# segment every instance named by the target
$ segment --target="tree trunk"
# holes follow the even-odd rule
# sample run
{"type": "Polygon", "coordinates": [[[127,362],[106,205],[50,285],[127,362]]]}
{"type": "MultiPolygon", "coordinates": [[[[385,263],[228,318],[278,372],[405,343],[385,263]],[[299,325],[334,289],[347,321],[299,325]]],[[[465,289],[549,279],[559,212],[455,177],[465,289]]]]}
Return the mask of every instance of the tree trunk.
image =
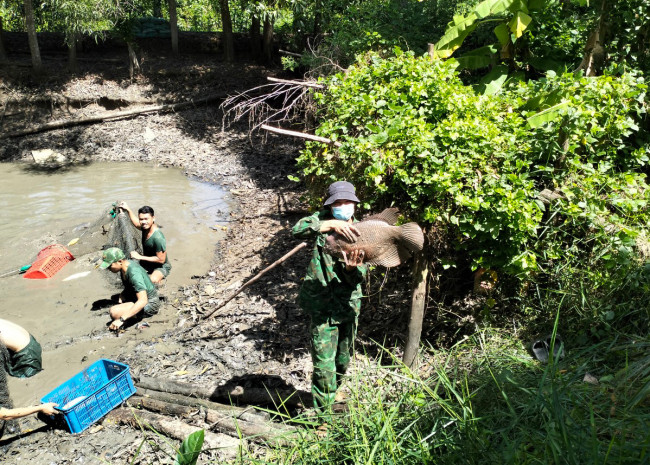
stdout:
{"type": "Polygon", "coordinates": [[[24,0],[25,16],[25,21],[29,45],[32,61],[33,70],[38,73],[42,71],[42,63],[36,34],[34,14],[32,0],[24,0]]]}
{"type": "Polygon", "coordinates": [[[272,59],[273,25],[273,23],[268,14],[264,19],[263,34],[263,56],[266,63],[271,63],[272,59]]]}
{"type": "Polygon", "coordinates": [[[605,64],[606,54],[603,44],[604,31],[605,27],[605,20],[607,13],[608,5],[606,0],[602,0],[599,20],[595,28],[591,33],[586,43],[582,60],[576,71],[583,70],[586,76],[594,76],[602,70],[605,64]]]}
{"type": "Polygon", "coordinates": [[[77,35],[73,33],[72,37],[68,44],[68,70],[72,73],[78,73],[77,48],[77,35]]]}
{"type": "Polygon", "coordinates": [[[171,36],[172,46],[172,50],[175,57],[179,55],[178,35],[177,12],[177,4],[176,0],[169,0],[168,2],[170,23],[171,36]]]}
{"type": "Polygon", "coordinates": [[[153,16],[157,18],[162,18],[162,7],[161,0],[153,0],[153,16]]]}
{"type": "Polygon", "coordinates": [[[4,18],[0,17],[0,62],[4,62],[7,61],[7,57],[6,50],[4,44],[4,36],[3,23],[3,19],[4,18]]]}
{"type": "Polygon", "coordinates": [[[132,80],[135,75],[140,73],[140,66],[136,51],[135,50],[135,44],[131,41],[127,41],[128,52],[129,58],[129,74],[132,80]]]}
{"type": "Polygon", "coordinates": [[[256,61],[260,59],[262,50],[261,45],[261,40],[260,27],[261,25],[259,17],[254,14],[251,17],[251,24],[249,37],[251,48],[251,58],[256,61]]]}
{"type": "Polygon", "coordinates": [[[281,403],[294,406],[298,404],[309,405],[311,401],[309,393],[298,392],[292,389],[284,388],[267,388],[263,383],[258,387],[246,387],[235,385],[222,385],[224,386],[186,383],[158,378],[141,377],[140,381],[136,383],[137,387],[163,392],[181,394],[187,396],[192,396],[214,401],[223,399],[233,403],[238,402],[245,404],[276,404],[281,403]]]}
{"type": "Polygon", "coordinates": [[[234,59],[234,46],[232,24],[230,13],[228,0],[219,0],[223,31],[224,50],[225,58],[226,62],[232,62],[234,59]]]}
{"type": "Polygon", "coordinates": [[[410,368],[414,368],[420,342],[424,312],[426,305],[428,266],[428,262],[424,253],[422,251],[416,258],[414,266],[413,277],[413,288],[411,308],[411,313],[409,325],[408,338],[404,352],[403,359],[404,364],[410,368]]]}
{"type": "Polygon", "coordinates": [[[137,392],[140,396],[147,397],[170,403],[173,403],[190,407],[203,407],[209,410],[216,411],[254,423],[266,422],[270,419],[270,415],[266,412],[258,411],[251,407],[240,407],[218,403],[204,399],[177,394],[148,389],[138,386],[137,392]]]}
{"type": "MultiPolygon", "coordinates": [[[[295,432],[295,428],[271,422],[260,421],[253,423],[229,414],[208,409],[205,413],[205,421],[211,425],[211,429],[233,436],[241,435],[257,442],[265,442],[286,443],[286,435],[295,432]]],[[[146,397],[135,395],[130,398],[128,402],[132,407],[142,408],[169,416],[185,418],[190,418],[198,412],[197,408],[180,405],[146,397]]]]}

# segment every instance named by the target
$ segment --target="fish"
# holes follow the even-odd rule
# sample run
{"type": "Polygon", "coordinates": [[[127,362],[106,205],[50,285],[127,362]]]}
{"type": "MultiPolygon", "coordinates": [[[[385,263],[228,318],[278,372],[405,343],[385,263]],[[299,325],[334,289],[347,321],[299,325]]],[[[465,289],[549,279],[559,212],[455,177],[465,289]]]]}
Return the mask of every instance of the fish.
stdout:
{"type": "Polygon", "coordinates": [[[398,208],[388,208],[380,213],[369,217],[352,225],[361,233],[354,242],[335,232],[327,235],[324,247],[324,251],[335,257],[343,259],[353,251],[360,250],[363,255],[363,263],[380,266],[388,268],[397,266],[404,262],[415,253],[423,250],[424,240],[424,234],[417,223],[412,222],[399,226],[395,226],[399,216],[398,208]]]}
{"type": "Polygon", "coordinates": [[[69,276],[62,280],[63,281],[68,281],[84,277],[90,274],[90,271],[86,271],[77,273],[74,274],[69,276]]]}

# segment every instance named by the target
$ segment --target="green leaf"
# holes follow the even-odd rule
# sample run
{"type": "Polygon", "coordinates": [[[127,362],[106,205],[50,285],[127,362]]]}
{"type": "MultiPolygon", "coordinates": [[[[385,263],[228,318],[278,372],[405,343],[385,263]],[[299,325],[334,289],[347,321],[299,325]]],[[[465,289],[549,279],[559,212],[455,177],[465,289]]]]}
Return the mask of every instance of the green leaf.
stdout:
{"type": "Polygon", "coordinates": [[[525,13],[518,11],[510,22],[509,25],[510,29],[514,35],[518,38],[522,36],[525,30],[533,19],[525,13]]]}
{"type": "Polygon", "coordinates": [[[388,136],[387,132],[384,131],[379,133],[370,135],[369,138],[373,143],[377,145],[381,145],[384,143],[388,140],[388,136]]]}
{"type": "Polygon", "coordinates": [[[508,78],[508,68],[504,65],[497,66],[491,71],[482,79],[477,87],[477,92],[478,92],[484,95],[493,95],[499,92],[508,78]]]}
{"type": "Polygon", "coordinates": [[[555,121],[561,118],[563,114],[563,110],[569,106],[569,102],[563,102],[546,109],[535,114],[527,118],[528,123],[531,128],[536,128],[546,123],[550,122],[555,121]]]}
{"type": "Polygon", "coordinates": [[[289,175],[288,174],[287,178],[292,181],[295,182],[300,182],[300,180],[297,176],[289,175]]]}
{"type": "Polygon", "coordinates": [[[477,69],[481,68],[486,67],[492,64],[493,59],[489,56],[465,55],[466,56],[455,58],[461,69],[477,69]]]}
{"type": "Polygon", "coordinates": [[[183,441],[181,445],[174,463],[174,465],[195,465],[201,451],[204,440],[204,430],[198,430],[191,434],[183,441]]]}
{"type": "Polygon", "coordinates": [[[507,25],[502,23],[498,25],[498,26],[494,28],[494,32],[498,40],[502,47],[508,45],[510,41],[510,35],[507,25]]]}

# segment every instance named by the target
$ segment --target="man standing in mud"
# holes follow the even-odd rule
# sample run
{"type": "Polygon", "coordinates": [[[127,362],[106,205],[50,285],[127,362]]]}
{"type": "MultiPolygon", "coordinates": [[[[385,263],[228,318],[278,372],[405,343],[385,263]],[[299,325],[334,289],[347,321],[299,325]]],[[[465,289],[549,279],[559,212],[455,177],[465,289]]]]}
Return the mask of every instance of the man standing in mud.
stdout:
{"type": "Polygon", "coordinates": [[[160,228],[155,223],[155,217],[153,208],[149,206],[143,206],[138,211],[138,216],[135,215],[126,202],[121,202],[118,207],[128,212],[131,221],[136,228],[142,231],[142,240],[143,254],[139,254],[136,250],[131,252],[131,258],[139,260],[142,267],[150,274],[150,278],[153,283],[157,284],[167,277],[171,269],[171,265],[167,256],[166,245],[166,240],[160,228]]]}
{"type": "Polygon", "coordinates": [[[100,266],[101,269],[108,269],[115,273],[120,273],[125,288],[118,298],[119,303],[111,307],[109,311],[112,321],[109,327],[110,330],[117,330],[124,325],[127,320],[138,321],[142,318],[156,314],[160,307],[160,300],[156,289],[145,269],[135,261],[127,260],[122,250],[116,247],[112,247],[103,252],[103,260],[100,266]]]}
{"type": "Polygon", "coordinates": [[[362,295],[361,284],[365,278],[367,271],[366,266],[362,264],[363,258],[359,251],[348,254],[344,261],[339,261],[324,251],[326,235],[331,232],[337,232],[353,242],[360,233],[353,225],[355,208],[359,200],[356,196],[354,185],[345,181],[337,181],[328,187],[328,196],[321,211],[300,220],[291,230],[295,238],[316,238],[312,258],[297,301],[301,307],[310,317],[311,352],[313,365],[312,392],[315,408],[322,413],[334,408],[337,400],[337,390],[349,365],[356,333],[362,295]]]}

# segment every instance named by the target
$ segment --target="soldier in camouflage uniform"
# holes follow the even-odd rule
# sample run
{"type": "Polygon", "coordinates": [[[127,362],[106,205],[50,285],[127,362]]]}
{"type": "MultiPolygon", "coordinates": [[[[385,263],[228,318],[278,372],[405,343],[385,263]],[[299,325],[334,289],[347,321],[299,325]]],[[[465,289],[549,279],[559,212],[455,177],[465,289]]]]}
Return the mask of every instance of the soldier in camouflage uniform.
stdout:
{"type": "Polygon", "coordinates": [[[315,408],[322,411],[329,409],[334,403],[337,390],[349,364],[356,332],[362,294],[361,285],[367,273],[366,265],[362,265],[363,257],[357,252],[348,255],[344,263],[324,252],[323,248],[327,233],[336,232],[353,241],[360,234],[353,225],[355,205],[360,201],[356,196],[354,186],[346,181],[338,181],[329,186],[327,199],[322,210],[300,220],[292,229],[294,238],[316,238],[312,259],[298,297],[298,302],[301,307],[310,317],[311,352],[313,364],[312,391],[315,408]]]}

